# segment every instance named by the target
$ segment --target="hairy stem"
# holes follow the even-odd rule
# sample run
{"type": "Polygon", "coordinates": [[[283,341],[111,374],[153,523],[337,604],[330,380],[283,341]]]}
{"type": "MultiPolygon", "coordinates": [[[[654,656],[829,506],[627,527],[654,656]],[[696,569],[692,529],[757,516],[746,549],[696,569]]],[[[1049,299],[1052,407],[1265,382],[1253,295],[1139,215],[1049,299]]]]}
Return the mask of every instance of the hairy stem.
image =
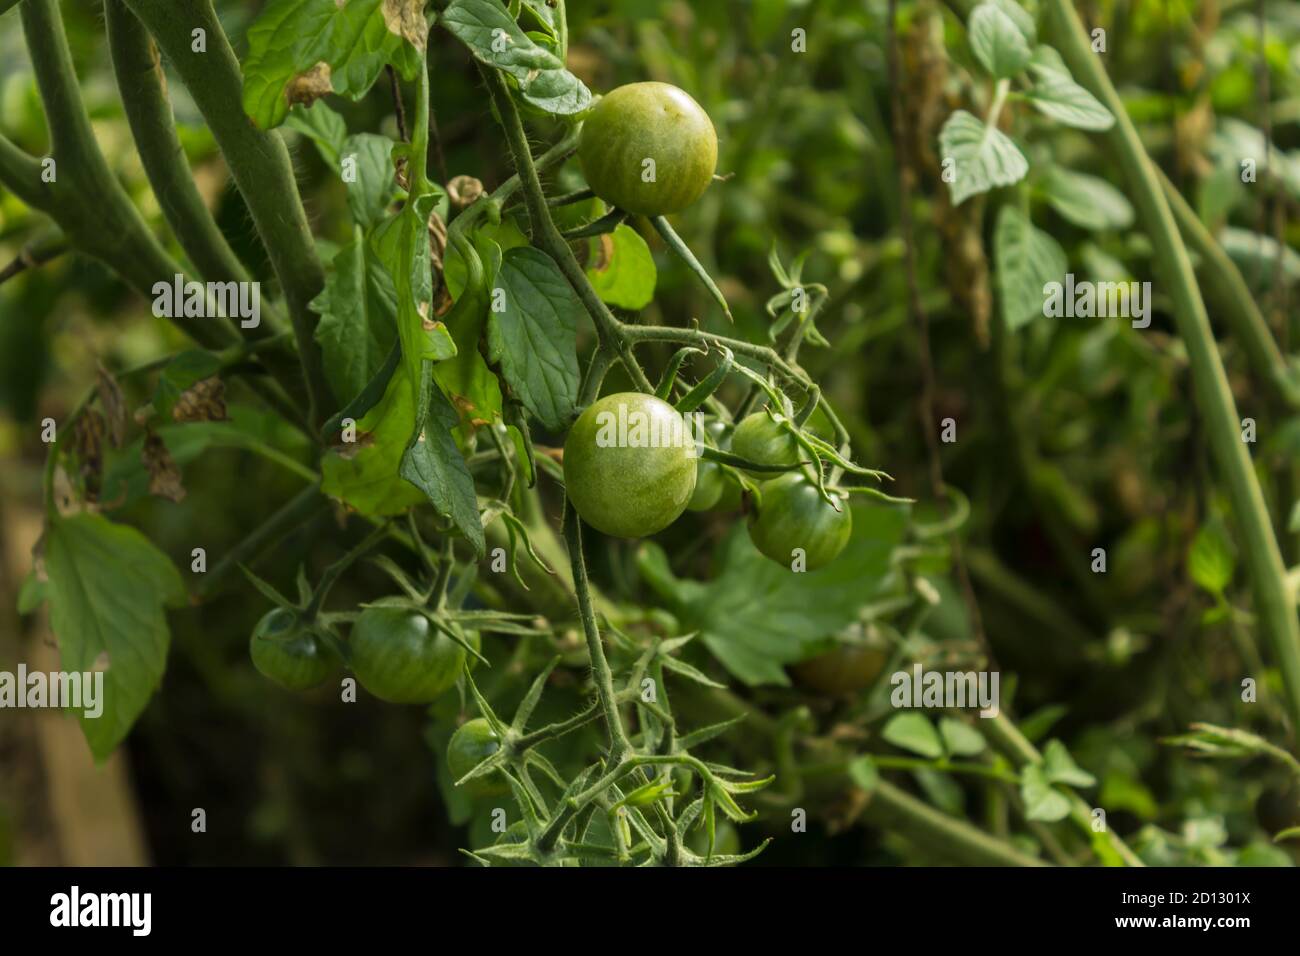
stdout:
{"type": "Polygon", "coordinates": [[[594,680],[604,716],[610,743],[610,763],[616,766],[631,748],[618,708],[611,669],[605,654],[592,604],[582,544],[580,518],[571,506],[566,511],[564,522],[565,541],[569,551],[578,608],[582,623],[592,667],[594,680]]]}
{"type": "Polygon", "coordinates": [[[308,305],[324,286],[324,272],[317,255],[287,149],[278,132],[258,130],[242,107],[242,79],[239,64],[209,0],[124,0],[146,26],[185,83],[213,133],[253,219],[280,284],[292,322],[309,398],[309,420],[318,428],[323,416],[334,407],[324,375],[322,356],[313,334],[318,318],[308,305]],[[192,31],[202,29],[206,37],[206,52],[194,51],[192,31]]]}

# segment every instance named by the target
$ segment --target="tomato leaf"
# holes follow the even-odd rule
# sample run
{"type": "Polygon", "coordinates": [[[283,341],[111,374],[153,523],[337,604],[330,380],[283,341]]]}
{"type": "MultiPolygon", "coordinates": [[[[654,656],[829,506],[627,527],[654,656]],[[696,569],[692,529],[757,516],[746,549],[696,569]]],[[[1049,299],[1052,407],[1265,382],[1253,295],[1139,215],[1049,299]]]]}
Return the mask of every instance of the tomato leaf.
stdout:
{"type": "Polygon", "coordinates": [[[443,25],[467,46],[476,59],[511,76],[518,84],[523,100],[551,115],[572,115],[586,110],[591,104],[591,93],[581,80],[568,71],[556,55],[533,41],[518,25],[503,6],[494,0],[452,0],[440,18],[443,25]]]}
{"type": "Polygon", "coordinates": [[[987,125],[967,111],[957,110],[948,118],[939,134],[941,158],[946,164],[950,159],[952,177],[949,186],[953,203],[959,205],[971,196],[986,192],[996,187],[1011,185],[1023,179],[1028,170],[1028,161],[1015,143],[997,128],[987,125]]]}
{"type": "Polygon", "coordinates": [[[422,60],[427,29],[421,0],[350,0],[346,4],[330,0],[271,0],[247,32],[249,48],[242,65],[244,77],[243,107],[258,127],[268,129],[282,124],[293,102],[309,103],[330,91],[357,100],[368,91],[385,65],[392,63],[406,78],[413,78],[422,60]]]}
{"type": "Polygon", "coordinates": [[[427,375],[423,387],[428,393],[427,415],[420,433],[404,452],[400,467],[400,475],[424,493],[440,514],[449,517],[481,557],[486,548],[473,480],[466,463],[451,434],[459,424],[458,413],[427,375]]]}
{"type": "Polygon", "coordinates": [[[376,226],[384,219],[388,208],[399,192],[395,175],[395,168],[391,156],[394,142],[385,136],[365,133],[348,136],[341,145],[337,170],[342,176],[347,190],[348,206],[354,222],[366,229],[376,226]]]}
{"type": "Polygon", "coordinates": [[[507,382],[530,412],[549,430],[559,431],[566,427],[574,414],[579,382],[579,373],[576,348],[576,317],[584,307],[556,264],[547,254],[530,246],[506,250],[493,294],[493,306],[488,323],[489,359],[499,364],[507,382]]]}
{"type": "Polygon", "coordinates": [[[432,285],[428,220],[435,204],[446,197],[440,194],[427,194],[408,202],[401,212],[383,222],[370,236],[370,248],[391,276],[396,293],[398,338],[401,344],[405,380],[412,391],[412,410],[422,406],[427,397],[418,391],[423,375],[422,363],[426,359],[438,361],[455,356],[457,348],[446,326],[432,316],[432,285]]]}
{"type": "Polygon", "coordinates": [[[405,367],[399,367],[388,383],[379,402],[356,422],[356,441],[336,446],[323,455],[321,460],[322,490],[364,514],[379,516],[397,514],[426,500],[425,494],[399,474],[401,460],[415,432],[416,418],[415,391],[406,376],[405,367]]]}
{"type": "Polygon", "coordinates": [[[724,541],[716,558],[720,570],[709,583],[674,577],[662,549],[652,542],[643,543],[638,554],[638,568],[645,582],[663,598],[676,615],[683,630],[699,630],[702,642],[732,675],[747,684],[790,684],[783,666],[808,657],[821,639],[857,619],[860,608],[893,581],[891,558],[904,533],[910,513],[908,507],[871,502],[853,503],[853,535],[844,552],[833,563],[817,571],[795,572],[762,556],[753,546],[744,527],[736,527],[724,541]]]}
{"type": "Polygon", "coordinates": [[[654,261],[646,242],[636,230],[621,223],[610,235],[591,239],[591,247],[598,251],[585,272],[599,297],[608,304],[631,310],[643,309],[652,301],[657,280],[657,273],[654,261]]]}
{"type": "Polygon", "coordinates": [[[369,249],[358,228],[356,237],[335,256],[327,275],[325,287],[309,306],[321,316],[314,334],[321,347],[327,380],[334,394],[348,401],[360,394],[384,365],[396,338],[396,290],[391,277],[369,249]]]}
{"type": "Polygon", "coordinates": [[[62,669],[69,672],[103,671],[102,713],[97,717],[81,716],[82,729],[96,759],[103,760],[125,737],[162,679],[170,638],[164,607],[183,604],[186,592],[178,571],[168,558],[135,529],[111,523],[101,515],[88,512],[53,520],[45,536],[45,562],[52,629],[59,641],[62,669]]]}

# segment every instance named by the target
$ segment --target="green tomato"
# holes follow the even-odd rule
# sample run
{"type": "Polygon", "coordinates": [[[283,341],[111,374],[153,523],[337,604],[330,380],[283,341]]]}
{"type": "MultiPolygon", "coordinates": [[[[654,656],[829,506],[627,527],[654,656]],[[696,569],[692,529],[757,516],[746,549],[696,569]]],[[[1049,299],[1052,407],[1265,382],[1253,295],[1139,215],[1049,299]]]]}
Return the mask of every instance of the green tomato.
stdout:
{"type": "MultiPolygon", "coordinates": [[[[745,417],[736,427],[732,436],[731,451],[738,456],[758,464],[771,465],[794,465],[801,461],[802,448],[787,429],[770,418],[766,412],[756,412],[745,417]]],[[[770,478],[772,473],[750,472],[756,478],[770,478]]]]}
{"type": "Polygon", "coordinates": [[[726,488],[728,481],[721,468],[716,462],[700,459],[697,463],[697,477],[694,491],[687,505],[688,509],[694,511],[706,511],[718,504],[726,488]]]}
{"type": "Polygon", "coordinates": [[[296,613],[288,608],[273,608],[259,620],[250,639],[250,653],[254,666],[264,676],[289,690],[304,690],[320,685],[329,677],[335,665],[327,649],[316,635],[301,626],[296,613]]]}
{"type": "Polygon", "coordinates": [[[425,616],[408,608],[379,606],[365,609],[353,625],[349,641],[352,668],[358,680],[365,689],[379,699],[396,704],[428,704],[454,686],[464,666],[467,655],[463,647],[432,625],[425,616]]]}
{"type": "Polygon", "coordinates": [[[860,692],[873,684],[885,666],[888,656],[882,648],[857,644],[839,644],[834,649],[796,664],[791,667],[798,684],[827,696],[849,696],[860,692]]]}
{"type": "MultiPolygon", "coordinates": [[[[500,739],[486,719],[480,717],[468,721],[456,730],[450,739],[447,754],[447,761],[453,783],[472,771],[477,765],[498,751],[501,745],[500,739]]],[[[498,772],[482,777],[476,778],[462,785],[463,789],[473,796],[486,796],[501,795],[509,792],[509,786],[498,772]]]]}
{"type": "Polygon", "coordinates": [[[695,100],[678,87],[658,82],[641,82],[620,86],[603,97],[585,119],[577,152],[588,183],[596,195],[623,211],[654,217],[680,211],[699,198],[712,181],[717,161],[717,136],[709,117],[695,100]]]}
{"type": "MultiPolygon", "coordinates": [[[[693,511],[707,511],[720,504],[725,493],[729,498],[734,497],[739,505],[739,486],[718,463],[700,458],[697,463],[697,477],[695,490],[687,507],[693,511]]],[[[726,423],[716,419],[712,419],[704,426],[718,448],[723,449],[729,448],[730,440],[726,423]]]]}
{"type": "Polygon", "coordinates": [[[565,442],[563,464],[567,494],[582,518],[596,529],[615,537],[636,538],[647,536],[665,528],[682,514],[695,491],[697,458],[693,438],[685,420],[671,405],[653,396],[635,392],[609,394],[588,407],[574,423],[565,442]]]}
{"type": "Polygon", "coordinates": [[[814,483],[800,471],[787,473],[760,486],[761,500],[756,517],[751,517],[749,531],[751,539],[760,552],[780,564],[791,566],[794,559],[793,552],[796,548],[804,550],[805,570],[812,571],[829,564],[843,551],[851,536],[852,516],[846,500],[840,500],[840,511],[825,501],[814,483]]]}

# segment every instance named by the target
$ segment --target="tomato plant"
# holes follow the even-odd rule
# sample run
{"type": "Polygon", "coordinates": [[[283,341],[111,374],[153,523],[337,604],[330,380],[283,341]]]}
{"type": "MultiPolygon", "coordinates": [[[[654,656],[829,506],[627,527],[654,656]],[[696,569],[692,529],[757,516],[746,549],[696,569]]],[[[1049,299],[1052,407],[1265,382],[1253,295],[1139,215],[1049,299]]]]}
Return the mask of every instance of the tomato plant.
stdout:
{"type": "Polygon", "coordinates": [[[170,840],[159,860],[349,860],[362,804],[383,862],[427,838],[430,857],[491,865],[734,865],[764,853],[775,863],[844,862],[1189,866],[1292,862],[1296,727],[1300,727],[1298,262],[1300,24],[1274,4],[1072,4],[1059,0],[567,4],[562,0],[108,0],[96,5],[0,0],[0,248],[0,428],[5,532],[33,554],[11,598],[27,619],[14,649],[104,682],[103,714],[79,720],[92,756],[102,761],[128,740],[158,819],[183,819],[195,784],[229,795],[259,842],[170,840]],[[157,757],[194,750],[203,764],[163,773],[157,757]]]}

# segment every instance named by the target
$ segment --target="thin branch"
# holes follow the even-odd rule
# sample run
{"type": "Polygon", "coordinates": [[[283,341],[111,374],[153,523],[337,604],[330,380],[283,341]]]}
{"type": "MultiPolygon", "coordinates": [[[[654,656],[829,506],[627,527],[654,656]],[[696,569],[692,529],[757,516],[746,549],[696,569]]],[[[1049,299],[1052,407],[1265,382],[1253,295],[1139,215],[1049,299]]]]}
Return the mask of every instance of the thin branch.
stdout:
{"type": "Polygon", "coordinates": [[[29,269],[34,269],[64,254],[69,248],[68,243],[59,235],[38,238],[26,244],[9,264],[0,270],[0,285],[29,269]]]}

